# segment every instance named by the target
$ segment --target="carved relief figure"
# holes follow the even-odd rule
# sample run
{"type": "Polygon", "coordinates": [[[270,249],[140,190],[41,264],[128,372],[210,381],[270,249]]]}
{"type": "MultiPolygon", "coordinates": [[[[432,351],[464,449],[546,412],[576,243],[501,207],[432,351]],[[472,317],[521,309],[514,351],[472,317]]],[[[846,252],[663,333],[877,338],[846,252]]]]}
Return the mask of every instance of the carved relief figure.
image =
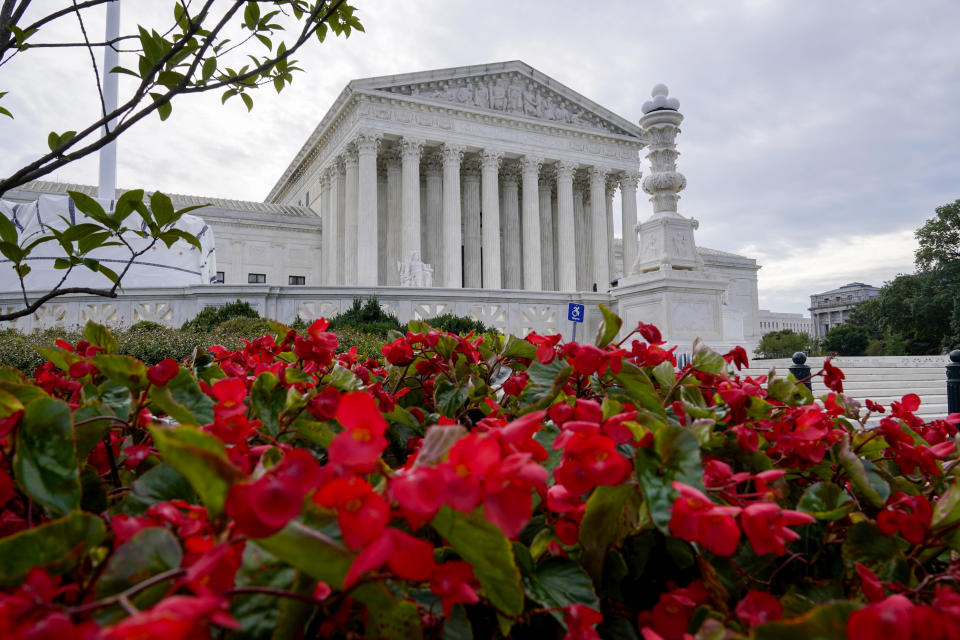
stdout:
{"type": "Polygon", "coordinates": [[[680,256],[689,256],[691,252],[690,251],[689,240],[684,232],[678,231],[674,233],[672,237],[674,253],[680,256]]]}
{"type": "Polygon", "coordinates": [[[479,107],[484,108],[490,108],[490,93],[488,87],[482,82],[478,82],[474,88],[474,104],[479,107]]]}
{"type": "Polygon", "coordinates": [[[467,104],[472,101],[471,88],[470,84],[464,84],[459,87],[457,91],[457,102],[463,104],[467,104]]]}
{"type": "Polygon", "coordinates": [[[428,288],[433,286],[433,269],[431,265],[426,264],[421,261],[419,252],[413,251],[408,261],[404,262],[398,262],[397,264],[400,275],[400,284],[404,287],[419,287],[428,288]]]}
{"type": "Polygon", "coordinates": [[[539,117],[541,114],[540,97],[532,83],[528,83],[528,89],[523,94],[523,109],[524,115],[539,117]]]}
{"type": "Polygon", "coordinates": [[[570,122],[570,113],[562,101],[560,101],[557,106],[555,112],[555,120],[562,122],[570,122]]]}
{"type": "Polygon", "coordinates": [[[507,104],[507,91],[506,80],[502,77],[497,80],[493,87],[492,94],[492,108],[496,110],[506,110],[507,104]]]}
{"type": "Polygon", "coordinates": [[[515,113],[523,113],[523,91],[521,83],[517,80],[515,80],[509,85],[507,93],[508,111],[515,113]]]}
{"type": "Polygon", "coordinates": [[[543,107],[542,114],[545,119],[551,120],[555,120],[555,108],[554,103],[551,97],[548,95],[543,98],[543,107]]]}

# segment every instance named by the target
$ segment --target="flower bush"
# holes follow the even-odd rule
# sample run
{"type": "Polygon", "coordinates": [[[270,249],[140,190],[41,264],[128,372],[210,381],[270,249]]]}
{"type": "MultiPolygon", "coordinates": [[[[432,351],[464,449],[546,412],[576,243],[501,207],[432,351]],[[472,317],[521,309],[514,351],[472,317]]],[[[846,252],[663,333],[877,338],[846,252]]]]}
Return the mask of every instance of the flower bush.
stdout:
{"type": "Polygon", "coordinates": [[[164,360],[152,366],[116,353],[120,343],[103,327],[90,323],[75,344],[58,339],[32,377],[0,368],[0,637],[13,639],[372,638],[744,638],[960,638],[960,562],[960,483],[956,478],[956,415],[925,424],[914,415],[919,399],[909,394],[888,408],[867,401],[865,410],[843,393],[843,373],[828,363],[820,374],[831,391],[818,401],[789,377],[741,375],[747,356],[740,347],[722,356],[697,342],[691,363],[679,370],[655,327],[643,324],[629,331],[604,307],[604,322],[593,344],[563,343],[559,336],[451,335],[417,322],[390,337],[381,359],[359,358],[355,349],[337,354],[338,338],[321,318],[302,335],[292,330],[248,340],[239,351],[216,346],[188,361],[164,360]]]}

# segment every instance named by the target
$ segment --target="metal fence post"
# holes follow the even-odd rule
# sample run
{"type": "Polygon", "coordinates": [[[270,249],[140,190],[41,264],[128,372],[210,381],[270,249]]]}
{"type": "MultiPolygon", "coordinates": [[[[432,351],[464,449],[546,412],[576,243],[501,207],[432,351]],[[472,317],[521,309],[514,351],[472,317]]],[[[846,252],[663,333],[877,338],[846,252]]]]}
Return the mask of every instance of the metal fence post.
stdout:
{"type": "MultiPolygon", "coordinates": [[[[797,381],[803,381],[803,383],[812,393],[812,388],[811,371],[810,367],[805,364],[807,357],[803,352],[795,352],[792,357],[793,365],[789,367],[789,371],[794,376],[797,381]]],[[[960,370],[957,374],[960,375],[960,370]]]]}
{"type": "Polygon", "coordinates": [[[960,412],[960,349],[950,352],[949,357],[951,362],[946,365],[947,379],[947,393],[948,413],[956,413],[960,412]]]}

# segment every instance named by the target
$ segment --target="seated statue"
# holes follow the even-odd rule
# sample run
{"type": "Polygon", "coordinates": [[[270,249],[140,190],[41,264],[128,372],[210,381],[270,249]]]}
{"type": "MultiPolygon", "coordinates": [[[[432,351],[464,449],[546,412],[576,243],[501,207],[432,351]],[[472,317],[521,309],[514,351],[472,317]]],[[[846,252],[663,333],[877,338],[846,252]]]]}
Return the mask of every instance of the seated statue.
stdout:
{"type": "Polygon", "coordinates": [[[433,286],[433,270],[432,266],[421,261],[419,252],[413,251],[408,261],[400,262],[397,263],[400,276],[400,285],[404,287],[408,287],[429,288],[433,286]]]}

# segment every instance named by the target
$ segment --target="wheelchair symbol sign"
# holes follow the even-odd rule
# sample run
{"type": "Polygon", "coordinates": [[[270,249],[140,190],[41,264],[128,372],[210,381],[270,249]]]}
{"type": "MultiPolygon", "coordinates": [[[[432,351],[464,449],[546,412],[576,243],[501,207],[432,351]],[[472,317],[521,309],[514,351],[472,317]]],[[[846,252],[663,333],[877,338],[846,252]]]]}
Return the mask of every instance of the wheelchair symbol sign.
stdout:
{"type": "Polygon", "coordinates": [[[569,303],[568,310],[568,320],[577,323],[582,323],[584,320],[584,304],[569,303]]]}

